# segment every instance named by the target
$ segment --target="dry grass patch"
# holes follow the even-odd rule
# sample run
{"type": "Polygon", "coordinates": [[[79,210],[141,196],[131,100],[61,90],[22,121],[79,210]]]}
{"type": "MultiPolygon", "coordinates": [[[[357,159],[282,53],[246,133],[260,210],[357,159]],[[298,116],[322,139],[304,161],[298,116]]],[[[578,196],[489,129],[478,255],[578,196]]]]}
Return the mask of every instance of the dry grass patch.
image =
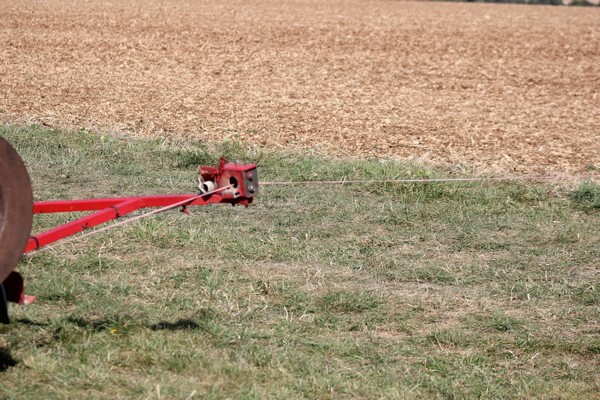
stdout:
{"type": "Polygon", "coordinates": [[[0,123],[41,123],[51,127],[133,133],[150,137],[190,137],[218,143],[227,137],[270,149],[294,149],[309,153],[416,160],[471,169],[493,171],[585,173],[600,168],[600,80],[600,8],[585,8],[361,0],[316,2],[311,0],[243,1],[136,0],[118,4],[97,0],[82,2],[59,0],[36,2],[18,0],[0,3],[0,123]]]}

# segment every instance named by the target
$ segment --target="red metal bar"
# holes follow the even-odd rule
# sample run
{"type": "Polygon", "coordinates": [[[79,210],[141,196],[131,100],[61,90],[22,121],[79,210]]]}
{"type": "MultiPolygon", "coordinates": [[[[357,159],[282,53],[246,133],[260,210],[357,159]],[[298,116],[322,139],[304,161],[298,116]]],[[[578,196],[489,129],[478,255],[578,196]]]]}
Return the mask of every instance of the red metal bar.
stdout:
{"type": "MultiPolygon", "coordinates": [[[[162,195],[131,197],[70,200],[48,201],[34,202],[33,214],[47,213],[76,212],[100,210],[118,205],[129,200],[140,200],[143,204],[138,208],[151,207],[160,207],[175,203],[194,196],[194,194],[179,194],[175,195],[162,195]]],[[[226,198],[219,194],[214,194],[209,197],[196,199],[189,205],[202,205],[222,203],[231,203],[248,204],[244,199],[234,199],[226,198]]]]}
{"type": "MultiPolygon", "coordinates": [[[[121,202],[107,207],[101,210],[70,222],[30,237],[25,248],[24,253],[34,250],[63,238],[80,232],[86,229],[90,228],[132,212],[144,206],[144,201],[140,198],[122,198],[121,202]]],[[[71,207],[68,200],[59,202],[53,202],[56,207],[50,207],[51,211],[45,212],[60,212],[64,210],[71,211],[82,211],[76,207],[71,207]]],[[[44,207],[39,207],[37,212],[43,212],[44,207]]],[[[97,204],[103,204],[102,199],[97,204]]]]}
{"type": "Polygon", "coordinates": [[[184,208],[190,205],[204,205],[222,203],[249,205],[258,191],[258,178],[255,164],[245,164],[227,163],[223,157],[217,167],[199,167],[200,183],[217,188],[202,195],[190,194],[161,195],[130,197],[51,201],[35,202],[33,206],[33,214],[46,213],[96,211],[90,214],[63,225],[45,231],[29,238],[24,253],[32,251],[66,237],[83,231],[87,229],[120,217],[142,208],[175,206],[181,203],[184,208]]]}
{"type": "MultiPolygon", "coordinates": [[[[24,253],[27,253],[59,240],[120,217],[142,208],[157,207],[154,211],[139,215],[133,220],[181,206],[185,212],[186,207],[221,203],[249,205],[258,193],[258,179],[256,164],[247,164],[227,163],[223,157],[217,167],[199,167],[198,188],[202,194],[185,194],[72,200],[34,202],[33,207],[33,214],[48,213],[93,211],[90,214],[33,236],[28,239],[24,253]]],[[[34,301],[36,297],[24,295],[23,278],[13,270],[15,265],[9,265],[11,273],[3,275],[4,281],[0,283],[0,323],[9,323],[7,301],[12,301],[27,304],[34,301]]],[[[29,229],[29,225],[23,235],[23,241],[29,229]]],[[[23,201],[24,195],[17,191],[23,201]]],[[[27,208],[27,215],[31,216],[27,208]]]]}
{"type": "MultiPolygon", "coordinates": [[[[75,234],[143,208],[154,207],[164,207],[181,202],[194,197],[196,194],[179,194],[175,195],[162,195],[131,197],[52,201],[34,202],[34,214],[47,213],[93,211],[95,212],[60,226],[48,230],[30,237],[25,248],[24,253],[35,250],[64,238],[75,234]]],[[[248,205],[251,199],[245,198],[233,198],[218,193],[192,199],[188,205],[196,206],[223,203],[248,205]]]]}
{"type": "Polygon", "coordinates": [[[58,201],[50,201],[34,202],[33,214],[46,213],[71,212],[99,210],[107,208],[123,202],[125,198],[106,198],[102,199],[94,199],[58,201]]]}

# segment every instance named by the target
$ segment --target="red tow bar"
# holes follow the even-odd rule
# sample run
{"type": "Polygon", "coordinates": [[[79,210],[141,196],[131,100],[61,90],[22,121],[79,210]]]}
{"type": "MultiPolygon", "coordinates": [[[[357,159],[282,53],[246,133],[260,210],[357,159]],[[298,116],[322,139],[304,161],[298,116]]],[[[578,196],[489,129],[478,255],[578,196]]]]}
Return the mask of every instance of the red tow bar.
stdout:
{"type": "Polygon", "coordinates": [[[17,153],[7,142],[0,140],[1,150],[9,155],[11,160],[17,159],[21,163],[9,162],[8,156],[0,160],[0,272],[2,273],[0,287],[0,323],[9,323],[7,301],[25,304],[33,302],[36,297],[24,295],[23,278],[14,269],[18,262],[19,255],[37,250],[52,243],[112,220],[120,218],[137,210],[148,208],[160,208],[149,214],[180,207],[186,213],[187,207],[213,204],[250,205],[258,192],[259,184],[256,164],[229,163],[222,157],[217,167],[201,166],[198,172],[198,193],[109,198],[48,201],[36,202],[31,205],[31,196],[27,196],[31,189],[27,173],[17,153]],[[67,223],[28,237],[26,235],[30,231],[32,214],[71,212],[85,212],[92,211],[92,213],[67,223]]]}

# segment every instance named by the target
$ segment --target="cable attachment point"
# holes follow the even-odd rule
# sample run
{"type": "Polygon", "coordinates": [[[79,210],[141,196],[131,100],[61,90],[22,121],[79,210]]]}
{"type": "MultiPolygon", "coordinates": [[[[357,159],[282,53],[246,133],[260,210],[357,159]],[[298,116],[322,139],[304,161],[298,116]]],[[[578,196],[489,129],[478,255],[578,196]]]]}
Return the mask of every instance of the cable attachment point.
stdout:
{"type": "Polygon", "coordinates": [[[259,186],[257,168],[256,164],[229,162],[223,157],[217,167],[207,166],[201,166],[198,172],[198,187],[200,194],[209,193],[215,190],[226,188],[222,193],[222,198],[233,200],[237,203],[246,205],[250,204],[258,193],[259,186]]]}

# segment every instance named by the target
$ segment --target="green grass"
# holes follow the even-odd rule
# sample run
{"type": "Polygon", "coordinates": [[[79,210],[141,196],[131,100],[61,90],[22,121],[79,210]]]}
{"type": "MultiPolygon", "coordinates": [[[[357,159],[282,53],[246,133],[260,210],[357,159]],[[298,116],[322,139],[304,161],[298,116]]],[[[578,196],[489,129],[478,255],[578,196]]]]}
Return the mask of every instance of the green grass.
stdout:
{"type": "MultiPolygon", "coordinates": [[[[38,296],[38,302],[28,307],[11,305],[12,324],[0,327],[0,398],[242,398],[594,398],[600,391],[600,286],[598,262],[600,255],[598,185],[588,181],[574,190],[552,186],[490,182],[486,183],[265,187],[253,207],[216,206],[192,208],[193,215],[169,212],[24,258],[17,269],[25,276],[28,292],[38,296]]],[[[30,170],[36,200],[194,191],[197,164],[215,164],[221,155],[258,162],[262,180],[373,179],[448,176],[444,171],[377,160],[335,160],[251,149],[232,141],[214,145],[176,141],[150,141],[81,132],[62,132],[5,126],[0,131],[21,153],[30,170]]],[[[35,232],[72,216],[35,216],[35,232]]]]}

